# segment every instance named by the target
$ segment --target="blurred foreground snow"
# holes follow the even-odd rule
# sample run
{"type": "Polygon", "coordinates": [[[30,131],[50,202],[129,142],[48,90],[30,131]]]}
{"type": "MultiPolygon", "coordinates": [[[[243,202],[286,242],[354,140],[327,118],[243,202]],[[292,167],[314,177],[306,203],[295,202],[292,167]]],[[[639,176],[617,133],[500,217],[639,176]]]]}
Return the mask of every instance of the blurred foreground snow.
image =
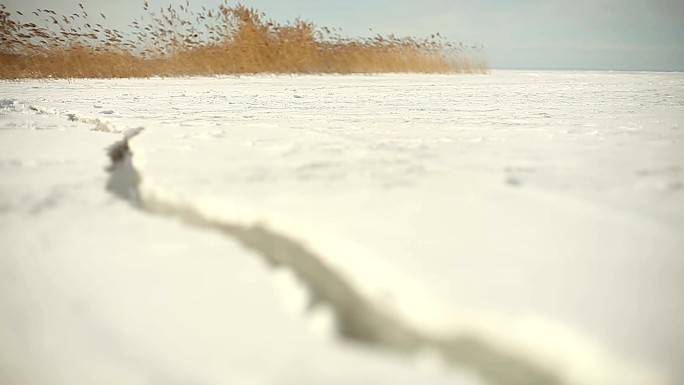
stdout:
{"type": "Polygon", "coordinates": [[[3,384],[82,383],[210,383],[275,384],[457,383],[678,384],[684,376],[680,363],[684,360],[684,235],[684,74],[496,72],[489,76],[443,76],[421,75],[265,77],[198,79],[101,80],[5,83],[0,94],[0,374],[3,384]],[[137,210],[108,191],[107,150],[129,129],[144,130],[128,142],[139,183],[130,183],[144,210],[137,210]],[[348,336],[412,354],[393,355],[332,339],[336,328],[348,336]],[[280,264],[275,275],[263,262],[280,264]]]}

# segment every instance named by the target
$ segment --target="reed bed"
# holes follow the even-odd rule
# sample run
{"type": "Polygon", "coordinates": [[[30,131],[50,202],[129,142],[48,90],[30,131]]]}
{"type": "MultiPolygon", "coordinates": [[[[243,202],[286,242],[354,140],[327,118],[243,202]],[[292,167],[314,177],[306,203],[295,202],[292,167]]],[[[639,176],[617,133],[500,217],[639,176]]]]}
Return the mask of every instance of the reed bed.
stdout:
{"type": "Polygon", "coordinates": [[[269,73],[367,73],[412,72],[435,73],[487,72],[481,45],[467,46],[450,42],[437,33],[425,38],[386,36],[378,35],[367,38],[345,38],[339,30],[316,26],[310,22],[299,19],[282,24],[266,18],[264,13],[240,4],[230,6],[227,1],[212,9],[193,10],[189,3],[152,10],[145,1],[143,5],[144,15],[130,22],[130,29],[124,32],[107,27],[106,15],[91,14],[79,3],[80,12],[69,15],[59,15],[48,9],[38,9],[30,15],[10,11],[0,3],[0,79],[37,78],[101,78],[269,73]]]}

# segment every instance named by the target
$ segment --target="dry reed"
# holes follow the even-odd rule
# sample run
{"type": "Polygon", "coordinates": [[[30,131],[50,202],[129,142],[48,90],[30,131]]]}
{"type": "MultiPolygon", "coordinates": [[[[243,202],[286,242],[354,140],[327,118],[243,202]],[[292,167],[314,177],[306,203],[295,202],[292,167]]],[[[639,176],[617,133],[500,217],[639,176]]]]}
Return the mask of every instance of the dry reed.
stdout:
{"type": "Polygon", "coordinates": [[[106,15],[90,15],[80,3],[80,13],[57,15],[54,11],[37,9],[33,14],[38,22],[22,22],[26,17],[20,11],[14,15],[0,3],[0,79],[33,78],[95,78],[206,75],[251,73],[365,73],[410,72],[445,73],[464,72],[485,72],[487,68],[480,46],[467,46],[451,43],[438,34],[422,39],[380,35],[370,38],[345,38],[336,29],[320,28],[309,22],[299,19],[282,24],[266,19],[263,13],[240,4],[229,6],[226,1],[214,9],[191,10],[189,2],[152,11],[146,1],[142,7],[148,14],[130,23],[131,31],[126,33],[106,27],[106,15]]]}

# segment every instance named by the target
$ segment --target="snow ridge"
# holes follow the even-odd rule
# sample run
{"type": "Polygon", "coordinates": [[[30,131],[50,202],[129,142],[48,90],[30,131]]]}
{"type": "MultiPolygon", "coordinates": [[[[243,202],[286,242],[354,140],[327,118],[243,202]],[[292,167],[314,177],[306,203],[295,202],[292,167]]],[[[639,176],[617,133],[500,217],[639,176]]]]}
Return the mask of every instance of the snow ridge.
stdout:
{"type": "Polygon", "coordinates": [[[110,122],[105,121],[98,118],[94,118],[86,116],[76,113],[68,113],[66,116],[72,121],[76,121],[95,125],[93,130],[105,132],[118,133],[118,132],[110,122]]]}
{"type": "Polygon", "coordinates": [[[59,111],[55,109],[45,107],[40,105],[19,103],[14,99],[5,98],[7,99],[0,99],[0,110],[2,109],[19,112],[23,109],[27,109],[37,114],[52,115],[60,116],[61,115],[66,116],[70,121],[90,124],[94,125],[93,131],[98,131],[112,133],[119,133],[112,123],[105,120],[84,115],[77,112],[70,112],[63,114],[59,111]]]}

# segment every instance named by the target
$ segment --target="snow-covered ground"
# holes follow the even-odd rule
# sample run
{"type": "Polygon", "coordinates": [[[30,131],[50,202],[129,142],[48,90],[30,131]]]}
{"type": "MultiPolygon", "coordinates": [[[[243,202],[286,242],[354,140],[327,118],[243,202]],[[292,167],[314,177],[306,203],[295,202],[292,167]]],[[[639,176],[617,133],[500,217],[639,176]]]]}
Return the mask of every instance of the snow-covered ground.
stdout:
{"type": "Polygon", "coordinates": [[[684,370],[684,196],[684,73],[506,72],[480,76],[402,75],[362,76],[272,76],[183,79],[39,81],[3,83],[0,92],[0,325],[0,379],[9,384],[137,383],[346,384],[386,383],[527,384],[682,384],[684,370]],[[122,155],[128,147],[133,157],[120,159],[110,174],[108,149],[117,144],[122,155]],[[365,344],[351,344],[335,337],[340,334],[365,344]]]}

